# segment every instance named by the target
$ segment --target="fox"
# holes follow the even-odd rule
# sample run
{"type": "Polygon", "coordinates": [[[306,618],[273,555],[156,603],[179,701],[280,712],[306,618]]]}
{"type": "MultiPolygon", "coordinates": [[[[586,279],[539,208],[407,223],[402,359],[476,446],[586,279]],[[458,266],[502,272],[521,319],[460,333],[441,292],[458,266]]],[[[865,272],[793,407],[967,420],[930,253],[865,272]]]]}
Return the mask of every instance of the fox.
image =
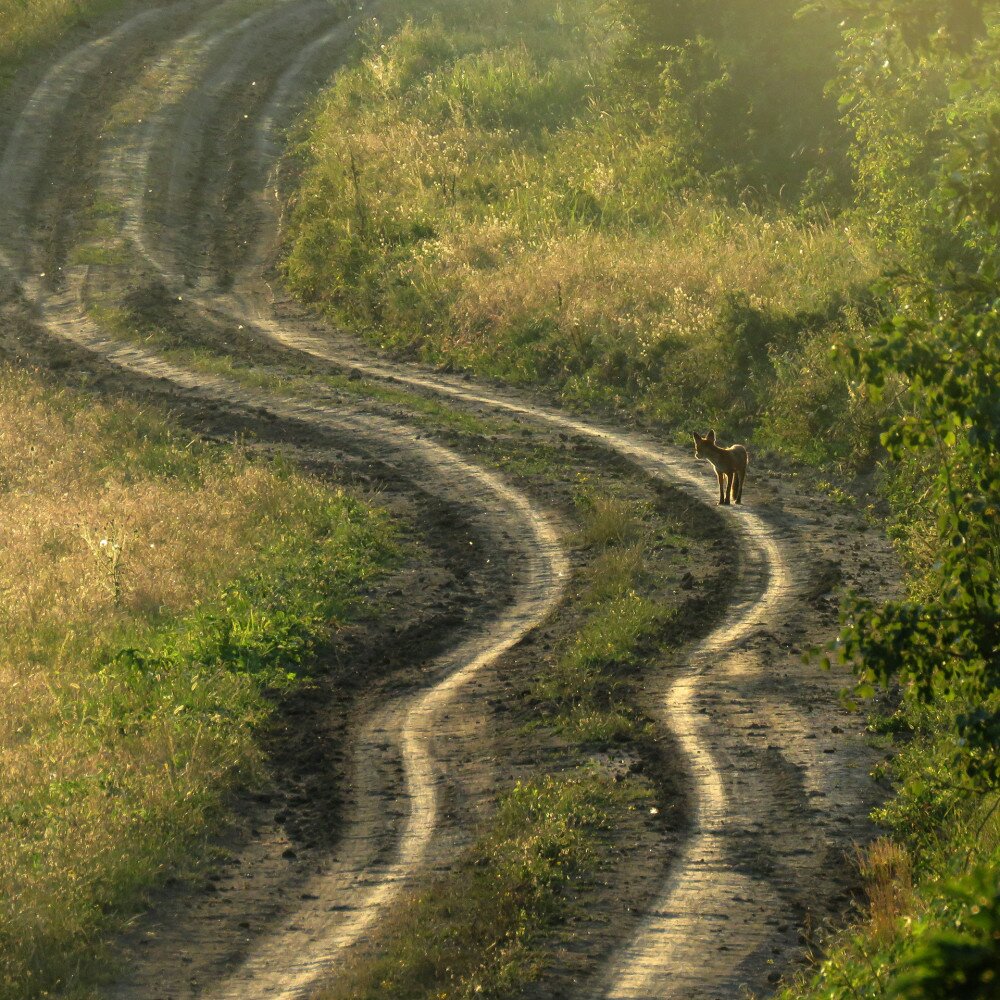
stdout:
{"type": "Polygon", "coordinates": [[[741,505],[743,489],[749,458],[746,448],[738,444],[723,448],[717,445],[715,431],[710,429],[705,437],[700,437],[697,433],[693,434],[695,445],[695,458],[706,458],[714,467],[719,483],[719,505],[729,505],[732,501],[741,505]]]}

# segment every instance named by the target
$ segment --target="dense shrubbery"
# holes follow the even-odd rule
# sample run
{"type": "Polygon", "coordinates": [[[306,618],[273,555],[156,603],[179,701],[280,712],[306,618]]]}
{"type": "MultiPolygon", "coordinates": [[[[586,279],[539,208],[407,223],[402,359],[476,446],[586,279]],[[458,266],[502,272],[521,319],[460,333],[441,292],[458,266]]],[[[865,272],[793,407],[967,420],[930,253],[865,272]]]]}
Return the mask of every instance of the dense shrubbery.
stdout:
{"type": "Polygon", "coordinates": [[[709,0],[697,4],[686,0],[618,0],[618,8],[632,29],[632,42],[623,53],[621,85],[634,87],[636,73],[647,82],[643,98],[668,110],[671,129],[682,136],[701,176],[724,182],[731,192],[753,192],[756,197],[780,193],[838,202],[848,193],[847,133],[839,119],[836,102],[825,90],[836,69],[837,19],[828,12],[815,10],[807,17],[798,17],[801,0],[709,0]]]}
{"type": "Polygon", "coordinates": [[[872,920],[862,932],[839,943],[806,992],[829,997],[991,998],[1000,991],[1000,826],[995,815],[1000,798],[1000,311],[1000,98],[996,87],[1000,52],[1000,8],[995,2],[886,0],[849,9],[840,84],[855,138],[860,208],[883,243],[899,248],[907,269],[890,277],[900,309],[881,325],[874,340],[852,351],[853,366],[876,397],[891,383],[904,394],[882,437],[898,480],[897,513],[915,574],[909,597],[879,609],[861,601],[848,608],[840,653],[855,663],[861,695],[878,683],[900,682],[904,701],[891,724],[910,741],[893,765],[899,791],[882,815],[911,856],[915,882],[895,885],[904,902],[887,915],[873,896],[872,920]]]}

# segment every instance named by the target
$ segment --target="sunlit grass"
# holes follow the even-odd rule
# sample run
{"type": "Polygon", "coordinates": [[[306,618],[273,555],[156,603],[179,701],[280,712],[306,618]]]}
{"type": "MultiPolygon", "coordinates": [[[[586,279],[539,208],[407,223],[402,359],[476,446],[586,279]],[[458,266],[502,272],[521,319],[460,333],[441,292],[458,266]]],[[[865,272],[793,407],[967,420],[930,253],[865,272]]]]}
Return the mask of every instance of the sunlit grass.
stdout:
{"type": "Polygon", "coordinates": [[[201,444],[155,415],[123,402],[106,405],[88,394],[46,388],[28,373],[0,370],[0,631],[0,737],[4,750],[0,808],[0,998],[32,997],[58,981],[72,982],[95,951],[107,919],[176,864],[185,862],[219,816],[222,791],[252,774],[260,759],[255,729],[271,710],[263,692],[309,670],[311,653],[355,606],[357,589],[387,558],[388,527],[380,514],[277,463],[252,460],[238,448],[201,444]]]}
{"type": "Polygon", "coordinates": [[[285,272],[294,291],[389,346],[520,383],[547,383],[572,402],[609,409],[629,408],[666,423],[682,421],[693,406],[729,425],[760,417],[770,383],[781,378],[772,420],[784,430],[792,421],[787,414],[826,405],[826,398],[802,400],[800,370],[812,355],[820,391],[845,396],[842,379],[815,357],[811,334],[829,344],[854,334],[842,303],[870,283],[884,265],[862,227],[814,212],[752,207],[683,185],[669,128],[637,114],[607,69],[621,31],[607,6],[584,0],[537,0],[508,18],[479,0],[423,0],[398,9],[399,31],[370,39],[363,58],[337,76],[302,125],[299,148],[305,167],[290,218],[285,272]],[[746,315],[756,323],[747,342],[746,315]]]}

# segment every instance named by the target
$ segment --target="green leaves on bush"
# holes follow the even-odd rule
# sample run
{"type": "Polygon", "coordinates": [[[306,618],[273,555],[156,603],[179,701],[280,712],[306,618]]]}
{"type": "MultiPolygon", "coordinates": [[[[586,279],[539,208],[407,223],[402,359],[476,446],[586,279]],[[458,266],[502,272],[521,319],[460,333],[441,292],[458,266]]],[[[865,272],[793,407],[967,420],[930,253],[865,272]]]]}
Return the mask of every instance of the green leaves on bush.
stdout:
{"type": "Polygon", "coordinates": [[[888,1000],[994,1000],[1000,993],[1000,879],[995,871],[981,870],[971,876],[951,883],[943,890],[941,902],[945,917],[937,919],[944,926],[936,926],[920,937],[918,947],[901,965],[890,981],[885,995],[888,1000]]]}

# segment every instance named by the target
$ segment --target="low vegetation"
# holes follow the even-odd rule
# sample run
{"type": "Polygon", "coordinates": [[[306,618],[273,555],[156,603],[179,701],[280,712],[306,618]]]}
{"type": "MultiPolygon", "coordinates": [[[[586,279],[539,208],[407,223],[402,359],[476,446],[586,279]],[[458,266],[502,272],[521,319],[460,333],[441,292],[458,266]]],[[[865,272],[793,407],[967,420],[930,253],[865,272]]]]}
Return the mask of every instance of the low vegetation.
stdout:
{"type": "Polygon", "coordinates": [[[275,707],[271,693],[307,680],[315,655],[339,623],[359,615],[359,591],[389,560],[393,546],[386,518],[350,496],[290,470],[279,462],[252,459],[238,448],[199,443],[155,415],[126,403],[104,404],[84,392],[51,389],[30,374],[0,370],[0,497],[4,542],[0,557],[0,627],[2,631],[0,729],[4,751],[4,778],[0,791],[0,996],[7,1000],[39,995],[74,980],[115,916],[135,904],[139,894],[187,861],[223,816],[222,796],[235,782],[252,780],[261,760],[258,732],[275,707]]]}
{"type": "Polygon", "coordinates": [[[819,0],[800,11],[798,2],[533,0],[512,10],[473,0],[410,0],[362,35],[359,61],[337,76],[302,122],[284,268],[290,286],[304,299],[397,352],[550,388],[572,404],[618,411],[674,429],[693,419],[820,467],[873,473],[910,572],[906,598],[882,608],[850,602],[838,653],[858,671],[857,701],[888,685],[900,707],[872,725],[897,753],[888,769],[898,793],[880,815],[888,834],[861,862],[871,887],[871,912],[839,937],[825,937],[818,965],[786,989],[789,998],[994,998],[1000,973],[996,806],[1000,792],[1000,457],[998,321],[1000,128],[997,79],[1000,8],[995,0],[819,0]]]}
{"type": "Polygon", "coordinates": [[[609,514],[586,481],[579,490],[580,538],[590,553],[572,609],[576,629],[561,641],[514,708],[526,747],[537,741],[517,783],[498,796],[495,813],[452,869],[398,909],[400,914],[378,934],[377,947],[320,996],[323,1000],[455,1000],[472,996],[513,997],[548,970],[567,923],[586,921],[584,910],[598,879],[621,859],[623,841],[641,839],[643,822],[658,812],[657,786],[638,773],[611,770],[601,753],[641,759],[654,733],[638,707],[634,691],[644,670],[660,652],[674,610],[653,592],[673,570],[653,553],[681,540],[648,506],[618,497],[613,503],[618,530],[609,531],[609,514]]]}
{"type": "Polygon", "coordinates": [[[123,0],[0,0],[0,94],[4,90],[21,64],[32,54],[51,45],[71,27],[86,23],[88,18],[120,5],[123,0]]]}

